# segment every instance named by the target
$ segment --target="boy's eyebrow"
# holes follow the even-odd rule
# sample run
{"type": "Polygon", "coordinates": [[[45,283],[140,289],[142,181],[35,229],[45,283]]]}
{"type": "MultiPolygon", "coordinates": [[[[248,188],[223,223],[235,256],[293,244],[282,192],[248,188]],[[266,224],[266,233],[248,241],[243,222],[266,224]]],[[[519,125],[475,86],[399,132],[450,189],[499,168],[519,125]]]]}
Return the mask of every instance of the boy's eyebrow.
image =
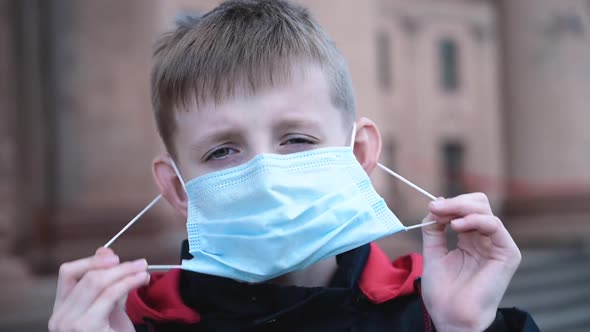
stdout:
{"type": "MultiPolygon", "coordinates": [[[[224,128],[211,130],[195,138],[189,145],[189,149],[195,151],[203,149],[209,149],[212,142],[218,142],[232,140],[238,140],[244,136],[243,128],[232,126],[228,126],[224,128]]],[[[290,118],[283,118],[272,122],[272,130],[279,132],[302,128],[310,129],[316,131],[320,134],[323,133],[322,127],[319,121],[306,118],[301,118],[294,117],[290,118]]]]}
{"type": "Polygon", "coordinates": [[[190,144],[190,149],[195,150],[201,148],[207,148],[207,145],[213,142],[235,139],[242,136],[242,130],[238,128],[234,127],[226,127],[226,128],[215,130],[211,130],[210,132],[203,135],[194,140],[190,144]]]}
{"type": "Polygon", "coordinates": [[[273,129],[281,131],[296,128],[303,128],[301,127],[307,128],[321,130],[322,127],[318,121],[313,120],[306,118],[289,118],[285,119],[281,119],[273,122],[273,129]]]}

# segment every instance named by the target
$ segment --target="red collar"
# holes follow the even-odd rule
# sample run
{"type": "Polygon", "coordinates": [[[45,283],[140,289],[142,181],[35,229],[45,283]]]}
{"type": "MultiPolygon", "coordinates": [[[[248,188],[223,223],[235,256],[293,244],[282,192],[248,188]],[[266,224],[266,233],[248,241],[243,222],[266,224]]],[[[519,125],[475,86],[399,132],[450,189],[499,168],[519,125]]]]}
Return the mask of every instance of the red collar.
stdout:
{"type": "MultiPolygon", "coordinates": [[[[127,313],[134,324],[143,324],[145,318],[158,322],[174,322],[188,324],[200,322],[200,314],[183,303],[179,290],[181,270],[177,269],[164,273],[153,273],[149,284],[133,291],[129,294],[126,305],[127,313]]],[[[371,250],[367,261],[358,283],[359,287],[371,302],[382,303],[397,297],[415,293],[414,282],[422,273],[422,257],[418,254],[414,253],[398,258],[393,263],[377,245],[371,243],[371,250]]]]}
{"type": "Polygon", "coordinates": [[[144,323],[144,318],[148,318],[154,321],[161,322],[166,321],[184,323],[188,324],[195,323],[200,321],[200,314],[184,304],[179,291],[181,269],[175,269],[165,273],[152,273],[149,284],[133,291],[129,293],[126,304],[126,311],[131,320],[135,324],[139,324],[144,323]]]}
{"type": "Polygon", "coordinates": [[[395,261],[391,262],[384,252],[375,244],[371,242],[371,251],[364,269],[359,281],[359,287],[372,303],[382,303],[397,297],[411,294],[415,292],[414,283],[422,274],[423,264],[422,256],[416,253],[412,253],[408,255],[399,257],[395,261]]]}

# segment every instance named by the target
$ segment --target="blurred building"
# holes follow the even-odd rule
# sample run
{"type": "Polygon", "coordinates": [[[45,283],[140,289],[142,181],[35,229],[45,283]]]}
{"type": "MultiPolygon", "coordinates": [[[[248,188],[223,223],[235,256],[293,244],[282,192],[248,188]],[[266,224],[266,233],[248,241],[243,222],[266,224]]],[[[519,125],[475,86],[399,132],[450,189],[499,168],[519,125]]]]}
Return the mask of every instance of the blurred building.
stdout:
{"type": "MultiPolygon", "coordinates": [[[[358,112],[375,120],[382,131],[384,147],[381,161],[437,196],[449,196],[468,191],[485,191],[521,247],[543,249],[549,256],[535,252],[539,262],[574,259],[573,264],[550,266],[551,270],[565,269],[578,261],[590,241],[590,130],[585,128],[590,121],[590,2],[585,0],[367,0],[300,0],[322,23],[349,61],[358,99],[358,112]]],[[[60,262],[89,255],[103,244],[157,194],[150,172],[152,158],[163,149],[152,119],[148,85],[152,45],[159,34],[173,28],[175,19],[207,11],[219,2],[211,0],[0,0],[0,264],[10,310],[0,320],[0,329],[32,330],[44,323],[51,308],[54,277],[60,262]]],[[[183,223],[163,202],[114,244],[122,258],[147,257],[151,263],[173,263],[178,261],[179,240],[183,238],[183,223]]],[[[423,216],[427,199],[386,175],[375,173],[373,182],[405,223],[418,222],[423,216]]],[[[419,233],[400,234],[381,243],[392,256],[420,248],[419,233]]],[[[590,289],[574,283],[578,297],[567,297],[562,305],[588,309],[590,289]]],[[[590,323],[567,310],[571,330],[590,323]]],[[[587,260],[583,268],[571,272],[577,279],[590,277],[587,260]]],[[[534,262],[526,266],[532,274],[545,273],[534,262]]],[[[547,322],[565,319],[550,317],[547,322]]]]}

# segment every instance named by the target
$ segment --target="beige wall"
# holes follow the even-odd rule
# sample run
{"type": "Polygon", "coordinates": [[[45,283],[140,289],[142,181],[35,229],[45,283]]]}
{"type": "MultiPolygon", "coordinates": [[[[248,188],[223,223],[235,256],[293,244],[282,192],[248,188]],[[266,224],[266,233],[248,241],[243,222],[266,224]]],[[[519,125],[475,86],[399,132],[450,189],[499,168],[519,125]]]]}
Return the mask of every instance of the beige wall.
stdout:
{"type": "Polygon", "coordinates": [[[60,209],[110,209],[120,206],[121,199],[131,204],[140,205],[158,192],[151,178],[150,162],[156,152],[159,142],[152,119],[149,95],[149,72],[152,45],[157,29],[153,22],[158,19],[156,2],[139,0],[123,1],[110,0],[106,1],[60,1],[57,10],[61,19],[57,24],[56,53],[56,107],[60,113],[58,124],[58,178],[60,182],[60,209]]]}
{"type": "Polygon", "coordinates": [[[506,55],[506,72],[507,99],[506,128],[509,135],[508,156],[508,165],[511,178],[513,195],[548,196],[558,193],[582,191],[590,193],[590,131],[588,127],[590,116],[590,4],[583,0],[523,0],[502,2],[505,26],[510,33],[505,35],[506,55]]]}
{"type": "MultiPolygon", "coordinates": [[[[381,91],[379,109],[381,113],[382,128],[386,136],[393,138],[396,148],[396,167],[399,172],[431,192],[436,196],[443,195],[442,144],[449,141],[460,141],[465,147],[465,172],[470,182],[469,190],[485,191],[497,206],[502,198],[503,163],[498,81],[498,48],[496,38],[496,16],[493,6],[483,2],[469,3],[450,1],[423,1],[419,2],[397,1],[383,1],[375,10],[380,29],[391,36],[393,59],[393,88],[389,91],[381,91]],[[457,42],[459,58],[459,89],[450,93],[442,90],[439,84],[438,42],[444,38],[449,38],[457,42]]],[[[398,185],[397,196],[406,204],[399,207],[408,217],[417,217],[423,214],[425,199],[406,187],[398,185]]]]}

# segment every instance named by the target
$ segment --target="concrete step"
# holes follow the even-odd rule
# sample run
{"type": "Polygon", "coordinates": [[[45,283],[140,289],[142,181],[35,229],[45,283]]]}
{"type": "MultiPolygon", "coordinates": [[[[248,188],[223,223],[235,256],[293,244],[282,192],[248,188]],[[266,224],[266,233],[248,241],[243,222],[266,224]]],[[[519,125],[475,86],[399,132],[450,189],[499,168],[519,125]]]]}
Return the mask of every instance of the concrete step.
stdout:
{"type": "Polygon", "coordinates": [[[551,311],[536,315],[535,320],[542,331],[547,332],[551,332],[572,331],[576,329],[582,331],[590,331],[590,301],[586,301],[573,306],[556,307],[551,311]]]}
{"type": "Polygon", "coordinates": [[[514,293],[516,292],[507,292],[502,302],[502,307],[513,307],[526,308],[526,310],[539,312],[546,311],[550,311],[555,308],[565,306],[571,304],[576,304],[590,301],[590,283],[580,283],[568,284],[564,287],[560,287],[534,292],[514,293]]]}
{"type": "Polygon", "coordinates": [[[532,269],[543,268],[550,264],[562,262],[569,260],[579,260],[581,255],[579,251],[573,250],[570,248],[554,248],[550,249],[545,249],[523,250],[521,251],[523,258],[518,270],[521,272],[532,269]]]}
{"type": "Polygon", "coordinates": [[[540,248],[555,247],[585,248],[587,251],[590,246],[589,215],[584,211],[579,213],[571,213],[564,215],[545,214],[532,217],[526,217],[510,216],[510,223],[506,226],[512,236],[520,247],[540,248]]]}
{"type": "Polygon", "coordinates": [[[519,269],[515,275],[509,287],[509,291],[517,292],[538,291],[555,287],[560,287],[569,284],[590,280],[590,259],[581,255],[562,259],[558,261],[538,262],[536,266],[532,266],[530,263],[524,268],[519,269]]]}
{"type": "Polygon", "coordinates": [[[559,249],[557,250],[533,250],[523,251],[523,261],[507,290],[500,306],[507,307],[515,306],[530,312],[542,331],[590,331],[590,269],[590,256],[582,251],[567,249],[559,249]]]}

